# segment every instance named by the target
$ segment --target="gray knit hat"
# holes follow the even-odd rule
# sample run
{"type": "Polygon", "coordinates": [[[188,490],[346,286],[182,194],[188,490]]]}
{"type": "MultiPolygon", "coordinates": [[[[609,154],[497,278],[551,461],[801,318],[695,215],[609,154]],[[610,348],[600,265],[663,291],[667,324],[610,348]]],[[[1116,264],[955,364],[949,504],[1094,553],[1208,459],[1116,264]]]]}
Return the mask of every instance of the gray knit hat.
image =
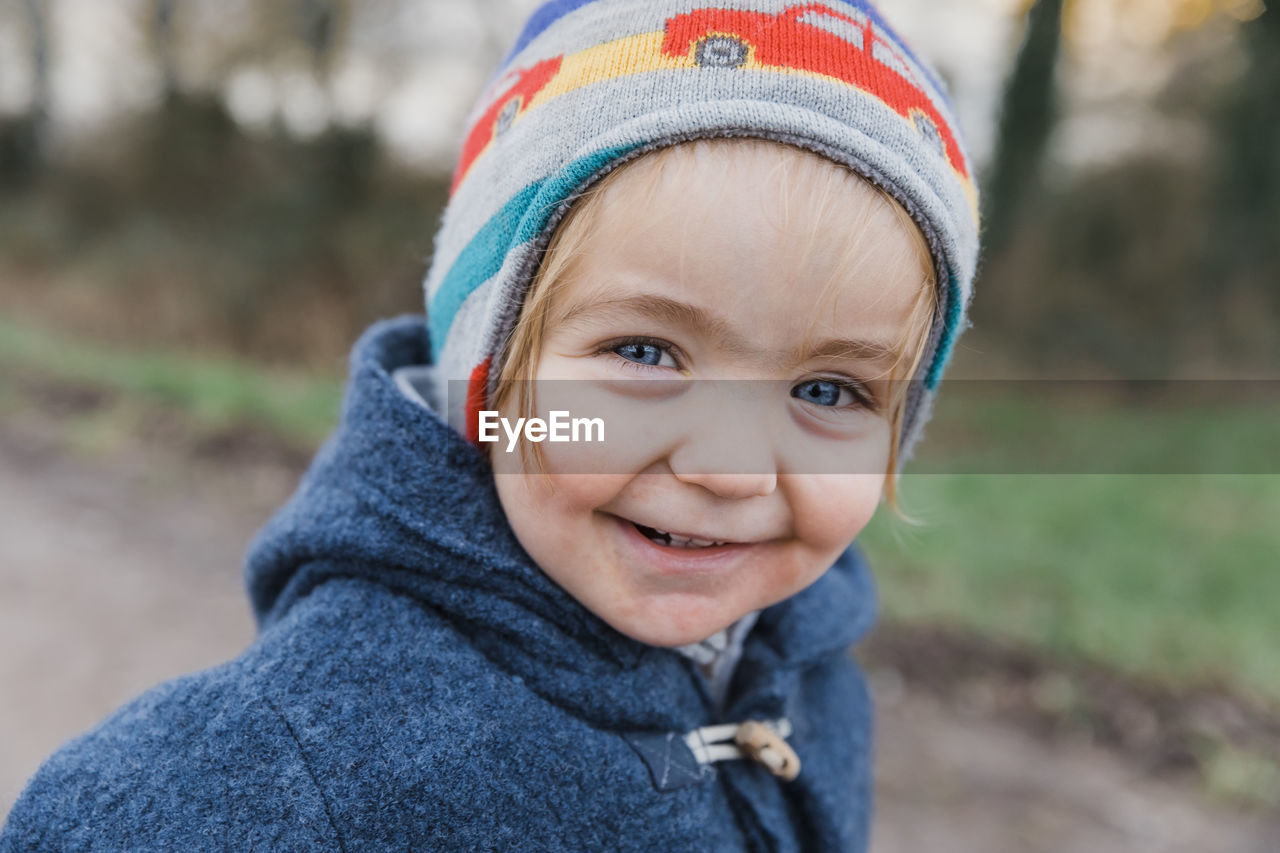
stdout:
{"type": "Polygon", "coordinates": [[[503,349],[552,233],[578,193],[622,162],[659,147],[698,138],[755,136],[799,146],[845,165],[894,197],[914,219],[929,242],[939,281],[938,307],[919,372],[912,381],[903,428],[901,458],[908,458],[921,430],[957,336],[964,329],[978,252],[978,206],[972,167],[941,84],[865,0],[800,3],[783,0],[551,0],[536,10],[473,111],[425,286],[431,348],[442,380],[469,380],[466,411],[450,415],[473,438],[474,409],[483,408],[502,365],[503,349]]]}

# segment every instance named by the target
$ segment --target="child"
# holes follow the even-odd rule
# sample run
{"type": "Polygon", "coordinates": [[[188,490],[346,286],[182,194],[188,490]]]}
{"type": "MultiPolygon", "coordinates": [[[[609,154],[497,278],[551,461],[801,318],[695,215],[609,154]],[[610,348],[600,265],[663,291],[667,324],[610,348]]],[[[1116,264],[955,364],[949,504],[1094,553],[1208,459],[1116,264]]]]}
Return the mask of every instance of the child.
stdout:
{"type": "Polygon", "coordinates": [[[883,498],[917,437],[964,316],[978,250],[974,187],[941,88],[863,0],[847,2],[554,0],[537,10],[475,112],[427,282],[429,319],[380,323],[356,345],[342,422],[290,501],[252,544],[246,575],[261,634],[237,660],[154,688],[54,755],[30,782],[0,835],[0,850],[130,849],[864,850],[870,811],[870,701],[846,648],[868,628],[875,604],[867,569],[851,543],[883,498]],[[482,411],[509,419],[544,414],[560,388],[602,407],[607,443],[482,443],[482,411]],[[705,388],[712,388],[714,420],[686,416],[705,388]],[[466,394],[451,394],[448,379],[466,379],[466,394]]]}

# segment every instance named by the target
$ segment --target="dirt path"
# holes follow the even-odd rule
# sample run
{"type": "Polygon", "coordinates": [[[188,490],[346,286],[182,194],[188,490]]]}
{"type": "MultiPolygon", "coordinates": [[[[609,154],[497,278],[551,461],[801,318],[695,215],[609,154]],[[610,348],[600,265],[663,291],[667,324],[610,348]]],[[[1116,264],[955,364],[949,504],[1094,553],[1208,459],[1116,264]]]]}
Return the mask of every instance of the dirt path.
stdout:
{"type": "Polygon", "coordinates": [[[915,853],[922,850],[955,853],[1274,853],[1280,850],[1280,823],[1206,804],[1195,792],[1159,782],[1103,751],[1081,746],[1054,746],[1021,731],[980,719],[966,718],[922,695],[899,694],[896,687],[878,691],[878,812],[873,853],[915,853]]]}
{"type": "MultiPolygon", "coordinates": [[[[246,543],[266,515],[290,489],[296,473],[291,466],[264,460],[201,462],[162,447],[133,446],[93,461],[65,451],[39,425],[7,423],[0,430],[0,683],[0,813],[6,813],[25,779],[60,742],[90,726],[117,705],[163,679],[235,656],[252,638],[253,628],[240,582],[240,562],[246,543]]],[[[872,677],[878,704],[878,812],[873,853],[1040,853],[1165,853],[1275,853],[1280,850],[1280,821],[1208,804],[1194,791],[1150,779],[1125,762],[1092,748],[1048,745],[1028,733],[957,712],[885,675],[872,677]]]]}

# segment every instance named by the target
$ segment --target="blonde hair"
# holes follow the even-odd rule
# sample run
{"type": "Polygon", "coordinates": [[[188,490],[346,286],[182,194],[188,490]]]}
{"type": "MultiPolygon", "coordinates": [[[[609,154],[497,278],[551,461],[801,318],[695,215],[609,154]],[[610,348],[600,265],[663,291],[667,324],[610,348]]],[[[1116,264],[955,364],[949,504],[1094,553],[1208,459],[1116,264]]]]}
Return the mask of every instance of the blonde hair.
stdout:
{"type": "MultiPolygon", "coordinates": [[[[886,229],[902,229],[911,236],[903,264],[915,264],[922,270],[919,287],[894,364],[888,369],[893,391],[886,408],[892,431],[883,498],[898,513],[897,471],[902,428],[906,413],[908,381],[914,376],[925,353],[928,335],[937,307],[936,280],[932,256],[923,234],[904,208],[888,194],[844,166],[806,150],[769,140],[750,138],[715,138],[677,144],[650,152],[620,166],[580,193],[552,236],[522,306],[520,316],[502,351],[493,404],[500,409],[513,400],[521,416],[532,416],[534,403],[528,389],[538,370],[538,360],[548,328],[553,324],[559,290],[571,279],[574,262],[584,254],[596,230],[597,214],[610,188],[625,174],[628,184],[628,210],[634,210],[638,222],[654,209],[649,202],[665,179],[706,168],[710,159],[723,167],[725,159],[735,152],[769,158],[774,169],[781,170],[781,186],[787,188],[779,214],[784,223],[792,218],[791,211],[802,198],[807,223],[842,216],[852,198],[862,197],[858,217],[846,218],[849,235],[836,266],[837,273],[826,285],[823,297],[833,297],[860,266],[860,260],[886,229]]],[[[809,229],[808,239],[817,241],[817,229],[809,229]]],[[[539,469],[543,463],[536,446],[534,452],[539,469]]]]}

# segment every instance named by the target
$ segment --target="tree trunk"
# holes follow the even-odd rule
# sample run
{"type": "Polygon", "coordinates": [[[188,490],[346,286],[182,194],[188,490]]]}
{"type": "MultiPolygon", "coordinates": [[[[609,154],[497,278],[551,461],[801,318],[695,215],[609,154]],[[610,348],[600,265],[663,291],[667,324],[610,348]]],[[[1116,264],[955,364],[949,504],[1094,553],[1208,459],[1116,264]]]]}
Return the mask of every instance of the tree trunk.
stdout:
{"type": "Polygon", "coordinates": [[[1005,88],[1000,116],[997,140],[984,188],[985,228],[987,251],[993,257],[1004,248],[1024,207],[1037,191],[1042,162],[1057,114],[1056,68],[1059,53],[1064,0],[1037,0],[1028,13],[1024,40],[1005,88]]]}
{"type": "Polygon", "coordinates": [[[301,37],[311,51],[314,70],[318,79],[323,82],[328,80],[332,65],[336,36],[339,29],[340,10],[335,0],[298,0],[298,17],[301,37]]]}
{"type": "Polygon", "coordinates": [[[0,184],[7,188],[25,188],[35,182],[42,172],[51,119],[52,97],[50,78],[50,37],[47,13],[43,0],[22,0],[21,9],[26,20],[30,46],[30,57],[33,81],[30,105],[26,115],[0,123],[0,184]]]}
{"type": "Polygon", "coordinates": [[[153,41],[162,76],[162,89],[165,103],[170,102],[179,92],[180,84],[174,45],[174,30],[173,21],[177,0],[152,0],[151,30],[153,41]]]}
{"type": "Polygon", "coordinates": [[[1235,238],[1230,242],[1249,253],[1270,250],[1280,233],[1280,0],[1267,0],[1266,10],[1260,17],[1245,25],[1242,35],[1249,68],[1240,78],[1238,88],[1226,105],[1222,138],[1222,157],[1227,221],[1231,222],[1235,238]],[[1240,246],[1240,237],[1245,237],[1250,245],[1240,246]]]}

